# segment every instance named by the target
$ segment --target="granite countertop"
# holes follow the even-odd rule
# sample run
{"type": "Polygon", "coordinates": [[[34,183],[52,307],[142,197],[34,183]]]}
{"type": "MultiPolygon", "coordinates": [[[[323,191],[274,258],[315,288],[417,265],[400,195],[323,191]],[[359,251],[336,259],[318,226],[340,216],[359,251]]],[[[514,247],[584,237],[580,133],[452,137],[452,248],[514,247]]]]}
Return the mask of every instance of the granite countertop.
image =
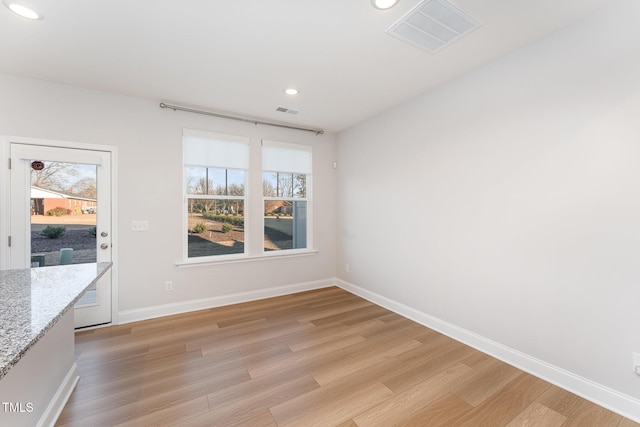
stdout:
{"type": "Polygon", "coordinates": [[[33,345],[51,329],[54,325],[103,274],[111,267],[112,263],[89,263],[82,264],[0,271],[0,380],[4,377],[7,373],[33,345]]]}

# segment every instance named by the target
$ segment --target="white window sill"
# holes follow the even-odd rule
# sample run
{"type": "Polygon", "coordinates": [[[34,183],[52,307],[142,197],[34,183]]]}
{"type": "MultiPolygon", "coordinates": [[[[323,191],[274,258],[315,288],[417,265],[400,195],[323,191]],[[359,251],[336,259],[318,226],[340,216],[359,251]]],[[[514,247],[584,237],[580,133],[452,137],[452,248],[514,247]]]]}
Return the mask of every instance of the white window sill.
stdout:
{"type": "Polygon", "coordinates": [[[308,249],[301,249],[299,250],[287,250],[267,253],[262,255],[252,256],[220,256],[220,259],[207,258],[206,260],[200,260],[196,259],[185,261],[176,262],[175,265],[179,268],[188,268],[235,263],[242,263],[256,261],[261,261],[271,259],[275,259],[299,257],[314,255],[318,253],[318,250],[308,249]]]}

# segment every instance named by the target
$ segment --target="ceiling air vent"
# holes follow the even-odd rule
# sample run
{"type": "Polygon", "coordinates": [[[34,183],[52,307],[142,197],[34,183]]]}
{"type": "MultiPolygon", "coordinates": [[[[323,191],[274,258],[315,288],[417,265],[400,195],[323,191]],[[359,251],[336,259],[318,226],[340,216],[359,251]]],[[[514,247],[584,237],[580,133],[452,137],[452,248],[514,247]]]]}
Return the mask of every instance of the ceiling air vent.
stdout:
{"type": "Polygon", "coordinates": [[[476,20],[460,9],[445,0],[424,0],[415,7],[389,28],[386,32],[395,37],[429,53],[434,54],[477,29],[481,24],[476,20]]]}
{"type": "Polygon", "coordinates": [[[291,114],[298,114],[299,111],[297,110],[292,109],[280,106],[276,108],[276,111],[291,114]]]}

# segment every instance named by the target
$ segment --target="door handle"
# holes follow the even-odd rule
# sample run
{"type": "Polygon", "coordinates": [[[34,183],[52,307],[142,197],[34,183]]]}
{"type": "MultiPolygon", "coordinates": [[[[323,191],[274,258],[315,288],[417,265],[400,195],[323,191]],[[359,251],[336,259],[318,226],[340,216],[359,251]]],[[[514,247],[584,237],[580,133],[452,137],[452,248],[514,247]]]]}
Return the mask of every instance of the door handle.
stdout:
{"type": "Polygon", "coordinates": [[[100,246],[101,249],[107,249],[109,248],[109,244],[105,243],[102,243],[100,246]]]}

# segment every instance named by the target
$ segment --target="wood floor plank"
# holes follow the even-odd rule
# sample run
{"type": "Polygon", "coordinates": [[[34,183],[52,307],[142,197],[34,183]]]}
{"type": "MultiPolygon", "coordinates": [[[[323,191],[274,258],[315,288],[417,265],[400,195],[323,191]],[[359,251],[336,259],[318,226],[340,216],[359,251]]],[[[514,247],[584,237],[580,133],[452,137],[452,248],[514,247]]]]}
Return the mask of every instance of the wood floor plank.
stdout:
{"type": "MultiPolygon", "coordinates": [[[[275,337],[279,334],[293,332],[314,327],[310,324],[295,321],[291,321],[281,325],[277,328],[272,325],[253,327],[241,334],[233,335],[228,335],[225,337],[217,336],[213,339],[206,342],[202,342],[198,344],[203,354],[204,355],[245,345],[252,343],[261,342],[275,337]]],[[[186,348],[194,348],[193,343],[186,348]]]]}
{"type": "Polygon", "coordinates": [[[339,322],[342,318],[341,316],[335,317],[337,315],[342,315],[347,312],[364,307],[369,307],[373,304],[365,300],[361,300],[354,303],[349,301],[326,306],[312,310],[308,313],[298,317],[299,321],[304,322],[310,322],[316,324],[321,323],[325,324],[330,322],[320,320],[328,318],[331,322],[339,322]]]}
{"type": "Polygon", "coordinates": [[[314,325],[319,326],[336,323],[340,323],[348,325],[376,319],[387,314],[387,310],[370,303],[367,305],[353,309],[346,310],[340,313],[322,317],[311,321],[314,325]]]}
{"type": "MultiPolygon", "coordinates": [[[[130,400],[122,405],[105,409],[98,406],[92,406],[90,410],[81,409],[80,421],[82,426],[99,425],[115,425],[127,422],[133,422],[148,415],[167,408],[176,407],[181,404],[220,389],[222,380],[235,383],[233,375],[238,373],[224,373],[222,377],[210,378],[204,378],[197,382],[192,382],[188,386],[168,391],[151,394],[145,397],[140,396],[130,400]]],[[[222,386],[227,389],[228,383],[222,386]]]]}
{"type": "Polygon", "coordinates": [[[455,395],[448,394],[443,397],[426,406],[426,407],[415,414],[398,423],[394,424],[394,427],[422,427],[426,426],[433,427],[446,427],[453,426],[455,420],[471,410],[473,407],[455,395]]]}
{"type": "Polygon", "coordinates": [[[506,425],[506,427],[535,427],[539,426],[552,427],[561,427],[568,418],[562,415],[539,403],[534,402],[522,411],[519,415],[506,425]]]}
{"type": "MultiPolygon", "coordinates": [[[[237,426],[256,427],[278,427],[270,412],[266,409],[262,409],[262,410],[247,419],[243,419],[241,423],[236,424],[237,426]]],[[[235,427],[234,424],[226,424],[230,427],[235,427]]]]}
{"type": "Polygon", "coordinates": [[[461,363],[455,366],[437,374],[432,377],[401,393],[395,394],[389,399],[353,418],[357,425],[362,427],[367,426],[385,426],[406,420],[422,410],[427,405],[445,395],[452,384],[461,384],[474,371],[461,363]]]}
{"type": "Polygon", "coordinates": [[[89,425],[89,423],[84,424],[86,419],[93,416],[102,416],[109,411],[114,410],[128,404],[133,401],[137,401],[139,397],[139,389],[136,387],[131,387],[114,393],[94,395],[93,398],[88,400],[79,398],[84,391],[81,389],[76,389],[65,406],[57,421],[57,426],[89,425]]]}
{"type": "MultiPolygon", "coordinates": [[[[420,340],[422,345],[411,351],[401,354],[400,359],[402,360],[409,366],[423,363],[427,359],[432,360],[452,352],[468,348],[468,347],[447,337],[440,335],[442,336],[436,336],[429,340],[420,340]]],[[[474,353],[472,352],[466,355],[473,354],[474,353]]]]}
{"type": "Polygon", "coordinates": [[[356,295],[348,292],[345,294],[343,289],[336,286],[324,289],[313,295],[309,294],[306,290],[297,295],[311,296],[312,298],[307,298],[307,306],[312,309],[321,308],[328,306],[332,306],[335,304],[346,302],[350,302],[354,303],[363,301],[363,299],[356,295]]]}
{"type": "Polygon", "coordinates": [[[301,330],[283,334],[264,340],[258,342],[250,343],[238,347],[244,356],[263,352],[265,347],[287,345],[293,352],[292,344],[296,344],[303,349],[305,344],[316,339],[321,339],[322,341],[331,340],[333,336],[349,330],[345,325],[331,325],[327,327],[322,327],[306,328],[301,330]]]}
{"type": "Polygon", "coordinates": [[[120,326],[120,327],[115,326],[113,327],[103,328],[76,332],[75,336],[75,340],[76,346],[79,346],[86,342],[89,343],[94,343],[98,342],[103,339],[107,339],[111,338],[115,336],[129,335],[131,331],[131,326],[124,327],[120,326]]]}
{"type": "Polygon", "coordinates": [[[516,378],[521,372],[517,368],[495,361],[491,366],[480,370],[478,375],[473,379],[454,390],[453,393],[472,406],[477,406],[495,393],[501,390],[507,384],[516,378]]]}
{"type": "Polygon", "coordinates": [[[355,390],[359,390],[367,387],[379,381],[379,374],[382,372],[392,372],[401,367],[401,362],[396,358],[391,358],[363,368],[346,376],[337,379],[307,393],[298,396],[280,404],[270,408],[271,412],[276,420],[280,425],[289,423],[295,419],[305,415],[309,413],[317,408],[321,408],[333,402],[340,402],[349,394],[355,390]]]}
{"type": "Polygon", "coordinates": [[[139,385],[145,383],[148,377],[155,381],[178,375],[210,369],[221,371],[232,371],[236,368],[245,368],[236,349],[235,351],[228,351],[204,357],[198,352],[187,352],[151,360],[135,358],[131,361],[121,361],[117,363],[104,364],[101,371],[94,366],[84,370],[80,381],[87,387],[91,386],[103,388],[107,385],[114,385],[125,386],[129,384],[139,385]]]}
{"type": "Polygon", "coordinates": [[[368,321],[365,321],[348,327],[343,324],[334,324],[324,328],[320,327],[314,329],[319,332],[314,334],[314,331],[303,331],[307,332],[303,338],[294,340],[288,344],[291,350],[295,352],[303,350],[307,348],[316,346],[331,341],[337,337],[344,337],[356,335],[362,336],[376,331],[380,331],[385,324],[377,319],[368,321]]]}
{"type": "Polygon", "coordinates": [[[617,426],[620,422],[622,418],[621,416],[610,411],[603,410],[602,408],[592,407],[587,407],[584,412],[577,414],[566,421],[563,425],[563,427],[590,427],[613,426],[617,426]]]}
{"type": "Polygon", "coordinates": [[[240,414],[234,418],[227,418],[221,423],[210,420],[215,418],[211,412],[204,414],[195,416],[178,423],[171,424],[171,427],[210,427],[214,426],[227,427],[278,427],[275,421],[268,410],[263,408],[257,408],[259,409],[254,409],[245,414],[240,414]]]}
{"type": "Polygon", "coordinates": [[[137,343],[137,345],[131,345],[129,342],[127,345],[117,346],[110,346],[104,343],[99,348],[91,349],[84,349],[81,355],[78,359],[78,363],[83,363],[87,364],[92,363],[96,363],[100,364],[104,360],[115,361],[128,359],[135,356],[141,355],[145,355],[149,353],[149,345],[137,343]],[[90,362],[86,360],[90,358],[90,362]]]}
{"type": "Polygon", "coordinates": [[[265,376],[251,381],[240,383],[232,387],[210,392],[207,396],[211,409],[221,413],[223,410],[236,409],[241,409],[246,406],[259,404],[265,407],[275,406],[283,402],[316,389],[320,387],[310,375],[304,374],[304,370],[289,370],[283,373],[265,376]],[[280,394],[288,397],[282,398],[280,394]]]}
{"type": "MultiPolygon", "coordinates": [[[[168,407],[175,406],[196,398],[203,396],[215,390],[223,390],[234,384],[243,383],[250,379],[245,369],[238,369],[234,371],[225,371],[209,376],[198,375],[191,377],[182,384],[177,384],[172,387],[139,386],[124,395],[103,395],[98,399],[87,400],[78,402],[74,401],[67,405],[61,416],[63,422],[76,418],[80,419],[83,425],[104,425],[128,422],[168,407]],[[68,416],[64,413],[68,411],[68,416]]],[[[162,377],[157,380],[162,381],[162,377]]]]}
{"type": "Polygon", "coordinates": [[[209,406],[206,396],[202,396],[197,398],[175,405],[151,413],[116,425],[115,427],[128,427],[151,426],[168,426],[185,420],[191,418],[195,415],[201,414],[209,412],[209,406]]]}
{"type": "Polygon", "coordinates": [[[338,401],[334,400],[325,406],[318,407],[313,411],[302,416],[284,425],[288,427],[307,427],[313,425],[320,425],[331,426],[340,424],[351,420],[355,414],[359,414],[364,411],[392,397],[394,393],[381,383],[377,382],[367,387],[358,390],[344,397],[338,401]]]}
{"type": "Polygon", "coordinates": [[[340,361],[331,365],[329,368],[324,368],[313,373],[313,376],[319,384],[323,385],[342,377],[344,377],[368,365],[377,363],[390,358],[419,346],[421,343],[415,340],[394,342],[392,345],[380,344],[377,351],[366,354],[356,354],[352,353],[345,357],[340,361]]]}
{"type": "MultiPolygon", "coordinates": [[[[387,320],[383,321],[384,325],[380,330],[363,333],[363,336],[368,339],[380,339],[386,337],[391,337],[400,332],[406,334],[411,333],[413,338],[423,335],[424,327],[410,320],[394,314],[394,319],[391,321],[387,320]]],[[[378,320],[382,320],[385,316],[378,317],[378,320]]]]}
{"type": "Polygon", "coordinates": [[[250,426],[250,420],[260,416],[266,409],[288,400],[298,395],[311,391],[320,386],[309,376],[295,377],[284,382],[278,382],[278,378],[268,378],[264,380],[258,380],[244,384],[240,387],[233,387],[221,392],[214,392],[207,395],[210,411],[204,414],[197,416],[176,424],[178,426],[190,427],[194,425],[218,425],[222,426],[237,425],[245,425],[250,426]]]}
{"type": "Polygon", "coordinates": [[[435,346],[431,343],[427,343],[397,356],[403,363],[402,367],[396,371],[383,374],[381,380],[385,385],[395,392],[399,393],[409,389],[422,382],[427,380],[437,373],[460,363],[474,351],[466,346],[450,341],[435,346]],[[421,354],[423,357],[415,357],[416,353],[421,354]]]}
{"type": "Polygon", "coordinates": [[[568,419],[563,426],[601,426],[610,425],[614,426],[622,420],[621,416],[579,397],[574,394],[555,386],[551,386],[548,391],[541,396],[537,401],[543,405],[567,417],[568,419]]]}
{"type": "Polygon", "coordinates": [[[268,360],[266,359],[259,360],[248,364],[247,368],[252,378],[256,378],[265,375],[287,369],[304,364],[308,364],[315,358],[319,358],[325,354],[341,350],[355,344],[361,343],[367,341],[362,337],[357,335],[339,338],[332,341],[328,341],[320,345],[308,348],[304,351],[296,352],[291,352],[286,355],[275,357],[268,360]]]}
{"type": "Polygon", "coordinates": [[[75,352],[80,380],[57,421],[57,426],[124,426],[171,425],[188,427],[209,426],[231,426],[270,427],[287,425],[355,427],[360,426],[507,426],[543,425],[629,427],[639,425],[596,405],[529,375],[454,340],[336,287],[331,287],[116,326],[77,332],[75,352]]]}
{"type": "Polygon", "coordinates": [[[496,393],[459,419],[455,423],[461,426],[469,426],[488,425],[503,426],[512,420],[518,415],[538,397],[546,390],[550,387],[550,384],[543,381],[526,373],[522,372],[521,374],[496,393]]]}
{"type": "Polygon", "coordinates": [[[477,351],[473,351],[471,355],[463,360],[462,363],[474,369],[483,369],[487,367],[492,366],[494,362],[502,363],[493,357],[484,353],[477,351]]]}
{"type": "Polygon", "coordinates": [[[248,346],[242,346],[238,347],[237,350],[241,357],[243,363],[248,367],[252,366],[259,363],[267,363],[268,361],[277,360],[288,357],[293,353],[286,343],[276,344],[271,344],[272,340],[268,340],[268,342],[261,346],[252,344],[248,346]],[[251,348],[248,354],[245,354],[247,347],[251,348]]]}

